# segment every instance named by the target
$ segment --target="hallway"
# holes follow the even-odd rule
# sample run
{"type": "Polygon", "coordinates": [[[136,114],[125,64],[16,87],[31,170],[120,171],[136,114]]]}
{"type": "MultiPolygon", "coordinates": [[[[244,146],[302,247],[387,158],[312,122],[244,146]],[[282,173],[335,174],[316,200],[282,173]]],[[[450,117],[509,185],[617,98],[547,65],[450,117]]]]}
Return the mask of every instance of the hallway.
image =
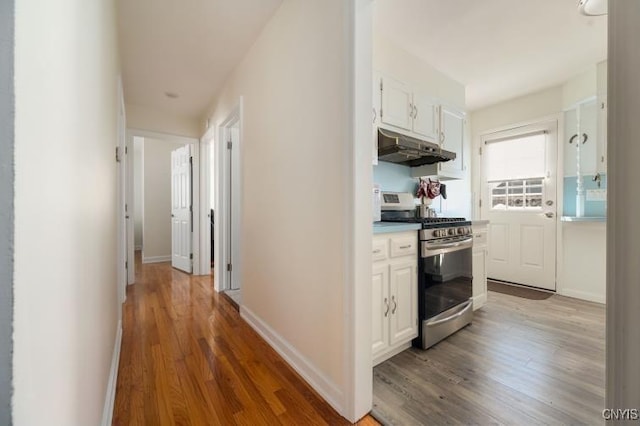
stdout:
{"type": "Polygon", "coordinates": [[[228,297],[217,293],[212,288],[212,276],[191,276],[171,268],[170,263],[141,264],[137,258],[136,283],[128,287],[127,301],[124,306],[123,338],[118,377],[113,425],[162,425],[166,424],[217,425],[248,424],[252,425],[297,424],[325,424],[332,425],[349,424],[316,394],[241,318],[228,297]]]}

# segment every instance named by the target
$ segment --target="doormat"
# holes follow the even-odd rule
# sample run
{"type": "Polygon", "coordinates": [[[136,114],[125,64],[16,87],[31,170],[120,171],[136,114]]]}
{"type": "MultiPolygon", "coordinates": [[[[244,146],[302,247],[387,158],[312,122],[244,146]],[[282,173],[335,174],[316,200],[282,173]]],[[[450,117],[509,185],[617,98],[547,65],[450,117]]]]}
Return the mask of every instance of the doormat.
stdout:
{"type": "Polygon", "coordinates": [[[500,293],[514,296],[532,300],[545,300],[552,296],[555,293],[552,293],[512,284],[508,284],[491,280],[487,280],[487,284],[488,290],[500,293]]]}

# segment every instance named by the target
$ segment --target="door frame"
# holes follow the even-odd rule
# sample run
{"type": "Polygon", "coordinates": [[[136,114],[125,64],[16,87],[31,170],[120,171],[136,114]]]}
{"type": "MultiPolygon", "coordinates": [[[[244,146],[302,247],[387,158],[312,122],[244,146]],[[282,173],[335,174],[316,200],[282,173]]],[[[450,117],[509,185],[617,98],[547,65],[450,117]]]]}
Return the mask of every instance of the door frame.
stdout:
{"type": "MultiPolygon", "coordinates": [[[[135,128],[126,128],[126,140],[127,150],[130,154],[126,163],[128,180],[127,191],[127,202],[129,206],[133,206],[134,198],[133,187],[133,169],[134,165],[133,156],[134,151],[133,144],[133,138],[138,137],[163,140],[173,142],[191,145],[191,154],[193,158],[192,182],[193,186],[192,190],[193,230],[192,243],[191,241],[193,256],[193,275],[197,275],[202,274],[199,267],[200,263],[199,237],[200,233],[200,147],[199,139],[188,137],[151,131],[135,128]]],[[[133,284],[135,281],[135,250],[133,238],[130,238],[126,253],[129,266],[128,279],[128,284],[133,284]]],[[[133,212],[130,210],[130,221],[133,222],[133,212]]],[[[133,237],[134,228],[132,225],[130,232],[133,237]]]]}
{"type": "MultiPolygon", "coordinates": [[[[555,272],[556,294],[562,294],[563,289],[561,280],[563,259],[562,256],[562,227],[560,224],[561,213],[564,209],[563,202],[563,178],[564,174],[563,163],[563,146],[561,142],[564,140],[564,113],[557,113],[518,122],[482,131],[478,136],[477,143],[477,148],[481,149],[484,145],[484,141],[491,135],[496,133],[508,131],[553,121],[557,122],[556,165],[556,213],[555,217],[556,237],[556,259],[555,272]]],[[[484,172],[484,158],[477,149],[476,154],[477,159],[478,173],[473,175],[476,179],[477,183],[474,190],[478,197],[479,202],[488,202],[484,196],[483,180],[484,172]]],[[[483,210],[478,203],[473,202],[473,216],[482,219],[486,219],[483,215],[483,210]]]]}
{"type": "Polygon", "coordinates": [[[117,82],[117,134],[116,156],[117,166],[117,187],[118,199],[117,203],[118,209],[117,216],[118,220],[117,267],[118,318],[122,319],[122,305],[126,300],[127,275],[128,271],[127,267],[128,257],[127,249],[128,243],[128,233],[129,229],[126,210],[128,191],[127,187],[129,172],[128,168],[126,126],[126,114],[122,78],[119,74],[117,82]]]}
{"type": "MultiPolygon", "coordinates": [[[[242,95],[224,120],[220,124],[209,127],[201,141],[201,166],[203,170],[200,196],[203,201],[199,217],[206,218],[209,213],[210,205],[210,182],[209,175],[211,167],[209,153],[209,149],[214,149],[214,173],[216,177],[215,183],[214,208],[214,264],[223,266],[229,257],[228,238],[233,238],[231,232],[227,233],[230,221],[226,210],[220,206],[227,206],[230,201],[228,169],[230,151],[226,147],[227,136],[230,128],[237,124],[239,131],[239,136],[236,149],[237,155],[233,160],[232,169],[238,177],[231,182],[231,191],[238,191],[239,201],[234,217],[242,218],[243,201],[242,184],[243,110],[243,99],[242,95]]],[[[204,248],[200,266],[203,274],[210,273],[210,265],[205,253],[209,253],[206,249],[206,245],[210,243],[210,227],[204,226],[200,235],[200,246],[204,248]]],[[[231,287],[225,267],[215,267],[214,289],[219,292],[227,290],[231,287]]],[[[242,260],[240,255],[233,259],[233,271],[236,275],[242,289],[242,260]]],[[[238,230],[237,237],[232,243],[236,253],[241,253],[242,227],[242,221],[237,221],[238,230]]]]}

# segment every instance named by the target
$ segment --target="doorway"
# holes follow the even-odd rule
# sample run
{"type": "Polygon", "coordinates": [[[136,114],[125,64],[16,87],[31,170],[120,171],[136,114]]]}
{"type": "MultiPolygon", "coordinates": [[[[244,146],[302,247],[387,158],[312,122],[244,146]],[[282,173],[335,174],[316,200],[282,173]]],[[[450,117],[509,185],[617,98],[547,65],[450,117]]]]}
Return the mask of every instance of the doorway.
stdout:
{"type": "MultiPolygon", "coordinates": [[[[205,202],[201,215],[213,214],[211,227],[203,227],[202,240],[204,249],[212,241],[214,272],[214,287],[216,291],[225,292],[241,306],[241,268],[240,243],[242,208],[241,185],[242,110],[242,98],[238,104],[221,124],[210,129],[203,138],[203,168],[208,171],[204,175],[203,186],[209,186],[211,190],[203,189],[204,198],[212,197],[211,208],[205,202]]],[[[210,263],[203,262],[203,273],[209,273],[210,263]]]]}
{"type": "Polygon", "coordinates": [[[482,170],[482,195],[481,217],[489,220],[489,245],[487,265],[487,278],[556,291],[556,203],[557,144],[558,120],[553,120],[523,126],[484,135],[481,140],[482,170]]]}
{"type": "Polygon", "coordinates": [[[128,283],[135,283],[135,271],[136,253],[141,263],[173,262],[175,267],[189,273],[199,273],[199,246],[192,236],[199,234],[199,191],[198,143],[196,139],[129,128],[127,132],[127,151],[128,155],[127,162],[127,208],[130,225],[128,229],[127,247],[128,283]],[[172,216],[177,214],[184,219],[184,209],[174,212],[174,201],[179,199],[187,205],[188,221],[181,221],[178,229],[174,229],[172,216]],[[175,180],[172,171],[174,167],[173,152],[181,149],[189,154],[181,156],[179,179],[175,180]],[[175,183],[185,190],[177,195],[171,192],[175,183]],[[174,262],[174,256],[178,262],[174,262]]]}

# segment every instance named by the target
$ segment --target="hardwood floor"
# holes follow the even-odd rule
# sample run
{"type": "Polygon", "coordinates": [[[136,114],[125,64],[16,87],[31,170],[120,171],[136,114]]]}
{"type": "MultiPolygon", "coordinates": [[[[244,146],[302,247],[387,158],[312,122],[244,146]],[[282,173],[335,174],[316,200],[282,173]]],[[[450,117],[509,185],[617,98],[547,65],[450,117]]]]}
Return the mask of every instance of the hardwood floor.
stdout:
{"type": "MultiPolygon", "coordinates": [[[[173,269],[166,263],[143,265],[137,262],[136,284],[129,286],[124,311],[122,349],[119,368],[113,425],[345,425],[349,423],[334,411],[241,318],[228,298],[213,291],[212,276],[194,277],[173,269]]],[[[368,415],[358,424],[367,426],[379,424],[368,415]]]]}
{"type": "Polygon", "coordinates": [[[526,298],[490,291],[487,304],[476,313],[472,324],[426,351],[410,349],[379,365],[374,368],[374,415],[385,423],[400,425],[441,424],[603,424],[601,412],[604,407],[605,310],[603,305],[558,296],[526,298]]]}

